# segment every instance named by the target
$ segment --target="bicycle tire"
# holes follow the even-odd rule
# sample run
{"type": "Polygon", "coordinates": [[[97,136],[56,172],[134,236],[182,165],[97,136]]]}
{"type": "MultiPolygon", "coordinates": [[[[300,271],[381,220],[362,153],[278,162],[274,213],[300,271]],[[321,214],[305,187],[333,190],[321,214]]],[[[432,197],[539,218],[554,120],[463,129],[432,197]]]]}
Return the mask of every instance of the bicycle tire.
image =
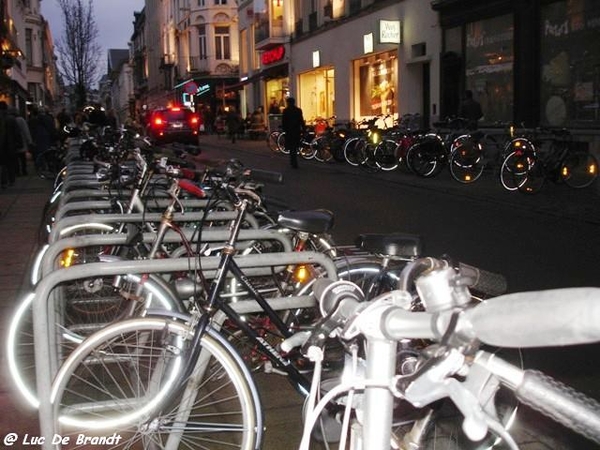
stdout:
{"type": "Polygon", "coordinates": [[[580,189],[590,186],[596,179],[598,175],[598,162],[592,154],[580,152],[572,154],[567,157],[561,166],[560,171],[560,175],[566,184],[571,188],[580,189]]]}
{"type": "Polygon", "coordinates": [[[185,389],[177,389],[177,377],[182,369],[182,355],[186,355],[191,331],[187,325],[164,318],[137,318],[114,324],[91,336],[71,354],[57,373],[51,392],[56,419],[62,436],[93,430],[108,430],[124,438],[115,448],[129,448],[138,443],[145,448],[177,449],[182,447],[193,448],[230,449],[257,450],[262,442],[263,418],[259,395],[249,372],[231,346],[215,330],[208,328],[201,341],[202,351],[192,375],[185,384],[185,389]]]}
{"type": "Polygon", "coordinates": [[[267,139],[267,144],[270,150],[276,153],[278,153],[281,151],[278,144],[278,140],[280,133],[280,131],[271,131],[268,136],[267,139]]]}
{"type": "Polygon", "coordinates": [[[529,168],[529,162],[526,156],[519,152],[513,151],[505,157],[502,163],[500,171],[500,181],[502,186],[509,191],[517,191],[521,185],[526,182],[529,168]]]}
{"type": "Polygon", "coordinates": [[[396,141],[389,139],[383,139],[377,146],[374,151],[374,156],[375,162],[378,168],[384,171],[392,171],[397,169],[400,163],[399,152],[399,145],[396,141]]]}
{"type": "Polygon", "coordinates": [[[280,132],[277,138],[277,145],[279,150],[282,154],[289,155],[289,149],[286,148],[285,141],[285,132],[280,132]]]}
{"type": "Polygon", "coordinates": [[[314,157],[317,161],[322,162],[328,162],[333,159],[333,155],[331,151],[329,140],[327,136],[318,136],[312,141],[311,146],[314,151],[314,157]]]}
{"type": "Polygon", "coordinates": [[[351,166],[358,167],[362,162],[364,157],[363,153],[357,150],[357,145],[365,139],[361,137],[354,137],[349,139],[348,139],[344,145],[343,154],[344,152],[344,158],[351,166]]]}
{"type": "Polygon", "coordinates": [[[444,152],[443,145],[436,136],[427,136],[415,143],[407,150],[406,157],[406,163],[410,170],[417,175],[424,178],[432,177],[438,174],[441,170],[442,162],[440,156],[444,152]]]}
{"type": "MultiPolygon", "coordinates": [[[[59,359],[58,364],[71,353],[75,347],[90,334],[102,328],[112,322],[126,318],[132,312],[120,306],[101,313],[92,308],[97,304],[105,305],[107,302],[111,305],[117,302],[122,303],[125,298],[121,296],[99,297],[101,291],[89,292],[76,279],[76,284],[59,287],[55,295],[61,296],[67,300],[63,302],[54,302],[56,311],[54,317],[57,319],[48,325],[55,329],[55,351],[59,359]],[[73,294],[73,289],[80,294],[82,290],[87,294],[83,301],[86,306],[85,311],[75,311],[68,305],[69,301],[76,302],[75,298],[69,299],[68,295],[73,294]]],[[[6,354],[9,374],[20,395],[32,407],[37,408],[39,404],[37,392],[34,350],[33,317],[33,307],[34,295],[30,294],[22,300],[12,316],[7,335],[6,354]]],[[[171,293],[167,293],[162,287],[151,280],[146,280],[142,285],[147,292],[152,292],[153,299],[159,299],[150,306],[165,309],[171,308],[175,301],[171,293]]],[[[106,283],[102,283],[102,288],[110,286],[115,277],[106,277],[106,283]]],[[[98,289],[100,285],[96,282],[91,286],[92,290],[98,289]]]]}
{"type": "Polygon", "coordinates": [[[527,161],[528,167],[527,173],[524,182],[519,184],[518,188],[519,192],[527,194],[535,194],[540,192],[544,185],[547,177],[546,170],[543,164],[536,156],[530,155],[524,155],[527,161]]]}
{"type": "Polygon", "coordinates": [[[450,155],[449,164],[450,172],[453,178],[457,181],[464,184],[469,184],[478,180],[481,176],[485,167],[482,148],[479,144],[471,141],[467,141],[458,145],[450,155]]]}

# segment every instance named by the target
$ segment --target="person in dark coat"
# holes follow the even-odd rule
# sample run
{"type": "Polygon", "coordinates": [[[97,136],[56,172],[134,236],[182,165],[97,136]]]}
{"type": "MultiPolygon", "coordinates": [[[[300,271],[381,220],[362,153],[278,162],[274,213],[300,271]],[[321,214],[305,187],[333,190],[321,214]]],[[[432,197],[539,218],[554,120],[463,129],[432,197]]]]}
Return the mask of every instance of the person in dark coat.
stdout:
{"type": "Polygon", "coordinates": [[[470,90],[465,90],[464,97],[459,107],[458,116],[467,120],[467,129],[478,129],[478,122],[483,116],[481,105],[473,97],[473,92],[470,90]]]}
{"type": "Polygon", "coordinates": [[[286,101],[287,106],[282,113],[282,128],[285,133],[285,147],[289,150],[290,158],[290,163],[293,168],[298,168],[298,149],[300,145],[301,137],[305,129],[305,123],[302,110],[296,106],[295,98],[289,97],[286,101]]]}
{"type": "Polygon", "coordinates": [[[8,105],[5,101],[0,101],[0,175],[1,185],[4,190],[6,187],[14,185],[17,171],[17,155],[19,149],[23,144],[18,124],[13,114],[9,114],[8,105]]]}
{"type": "Polygon", "coordinates": [[[33,143],[31,150],[34,163],[40,154],[48,150],[56,141],[57,133],[53,118],[50,114],[43,111],[41,113],[36,107],[31,110],[29,121],[29,127],[33,143]]]}
{"type": "Polygon", "coordinates": [[[232,143],[236,143],[236,138],[243,126],[243,120],[240,114],[236,110],[233,106],[230,106],[226,114],[225,118],[225,122],[227,129],[227,131],[232,143]]]}

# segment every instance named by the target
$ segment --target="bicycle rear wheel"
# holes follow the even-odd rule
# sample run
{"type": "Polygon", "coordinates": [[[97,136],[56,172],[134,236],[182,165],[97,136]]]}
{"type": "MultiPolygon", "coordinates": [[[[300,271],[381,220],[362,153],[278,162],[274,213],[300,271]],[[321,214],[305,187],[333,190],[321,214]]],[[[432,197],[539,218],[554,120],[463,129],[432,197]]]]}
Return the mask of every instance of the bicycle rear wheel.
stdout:
{"type": "Polygon", "coordinates": [[[278,140],[279,136],[281,133],[278,131],[274,131],[270,132],[267,139],[267,143],[270,150],[277,153],[281,151],[278,144],[278,140]]]}
{"type": "Polygon", "coordinates": [[[237,354],[217,332],[209,328],[202,339],[202,351],[194,370],[183,389],[177,389],[189,345],[189,337],[192,332],[187,325],[162,318],[139,318],[125,321],[112,325],[88,338],[63,364],[54,381],[51,396],[62,436],[76,435],[82,432],[117,434],[123,438],[112,448],[161,449],[197,448],[254,450],[260,447],[263,426],[260,399],[250,375],[237,354]]]}
{"type": "Polygon", "coordinates": [[[322,162],[330,162],[333,158],[333,154],[330,147],[330,142],[328,136],[319,136],[312,141],[311,146],[314,151],[314,156],[317,161],[322,162]]]}
{"type": "Polygon", "coordinates": [[[434,136],[427,136],[414,144],[407,150],[406,161],[407,165],[412,172],[424,178],[431,177],[439,173],[442,165],[441,157],[444,153],[443,144],[434,136]]]}
{"type": "Polygon", "coordinates": [[[280,132],[277,138],[277,146],[280,152],[284,154],[289,154],[289,149],[286,148],[285,141],[285,132],[280,132]]]}
{"type": "Polygon", "coordinates": [[[541,161],[533,156],[528,156],[527,161],[529,168],[524,181],[518,187],[519,192],[527,194],[536,194],[543,188],[546,178],[546,171],[541,161]]]}
{"type": "Polygon", "coordinates": [[[374,151],[374,156],[375,162],[378,168],[384,171],[391,171],[397,169],[399,165],[399,144],[395,141],[387,138],[377,145],[374,151]]]}
{"type": "Polygon", "coordinates": [[[483,154],[481,146],[477,143],[471,141],[467,141],[458,145],[451,154],[449,164],[451,175],[457,181],[464,184],[472,183],[478,180],[482,175],[485,165],[483,158],[483,154]]]}
{"type": "Polygon", "coordinates": [[[575,153],[568,156],[560,168],[560,175],[568,186],[574,188],[584,188],[592,184],[598,176],[598,162],[592,154],[580,152],[582,153],[575,153]]]}
{"type": "Polygon", "coordinates": [[[518,190],[520,186],[526,182],[529,169],[529,160],[522,152],[512,152],[503,160],[500,172],[500,180],[502,185],[506,190],[511,191],[518,190]]]}
{"type": "Polygon", "coordinates": [[[360,137],[355,137],[348,139],[344,145],[344,157],[347,162],[351,165],[356,167],[360,165],[363,161],[365,156],[361,149],[362,144],[366,141],[360,137]]]}

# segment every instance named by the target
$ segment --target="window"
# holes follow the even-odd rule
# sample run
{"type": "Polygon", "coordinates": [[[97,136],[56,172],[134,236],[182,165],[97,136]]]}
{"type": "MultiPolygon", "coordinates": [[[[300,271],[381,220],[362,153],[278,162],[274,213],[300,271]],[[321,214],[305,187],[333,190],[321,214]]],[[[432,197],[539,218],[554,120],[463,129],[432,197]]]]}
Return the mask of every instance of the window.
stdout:
{"type": "Polygon", "coordinates": [[[541,13],[541,48],[540,119],[542,124],[552,126],[563,126],[597,128],[600,124],[600,108],[598,99],[600,98],[600,46],[593,44],[598,42],[598,24],[600,24],[600,11],[596,0],[586,0],[577,2],[559,1],[543,6],[541,13]]]}
{"type": "Polygon", "coordinates": [[[214,4],[217,5],[227,5],[227,0],[214,0],[214,4]]]}
{"type": "Polygon", "coordinates": [[[465,61],[466,89],[473,91],[475,98],[481,103],[486,123],[511,120],[513,109],[513,49],[514,43],[513,20],[512,15],[505,15],[466,24],[465,61]]]}
{"type": "Polygon", "coordinates": [[[199,44],[199,58],[202,59],[207,59],[207,46],[206,29],[206,25],[202,24],[198,26],[199,44]]]}
{"type": "Polygon", "coordinates": [[[26,55],[25,54],[26,60],[28,65],[33,65],[33,50],[32,33],[32,29],[28,28],[25,31],[25,45],[26,45],[25,49],[26,55]]]}
{"type": "Polygon", "coordinates": [[[227,60],[231,58],[230,43],[229,26],[216,26],[215,29],[215,40],[216,60],[227,60]]]}

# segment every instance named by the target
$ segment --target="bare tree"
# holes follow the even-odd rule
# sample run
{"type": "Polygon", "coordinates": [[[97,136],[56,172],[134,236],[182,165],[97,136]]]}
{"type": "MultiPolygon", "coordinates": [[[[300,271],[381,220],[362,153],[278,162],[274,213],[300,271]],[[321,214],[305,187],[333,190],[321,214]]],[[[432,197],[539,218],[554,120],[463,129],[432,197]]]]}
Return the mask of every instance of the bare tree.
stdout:
{"type": "Polygon", "coordinates": [[[101,50],[97,41],[99,34],[94,15],[92,0],[88,0],[86,5],[82,0],[56,0],[60,8],[63,19],[63,34],[58,40],[56,46],[59,70],[66,82],[74,86],[77,106],[81,107],[86,103],[87,94],[98,79],[99,65],[101,50]]]}

